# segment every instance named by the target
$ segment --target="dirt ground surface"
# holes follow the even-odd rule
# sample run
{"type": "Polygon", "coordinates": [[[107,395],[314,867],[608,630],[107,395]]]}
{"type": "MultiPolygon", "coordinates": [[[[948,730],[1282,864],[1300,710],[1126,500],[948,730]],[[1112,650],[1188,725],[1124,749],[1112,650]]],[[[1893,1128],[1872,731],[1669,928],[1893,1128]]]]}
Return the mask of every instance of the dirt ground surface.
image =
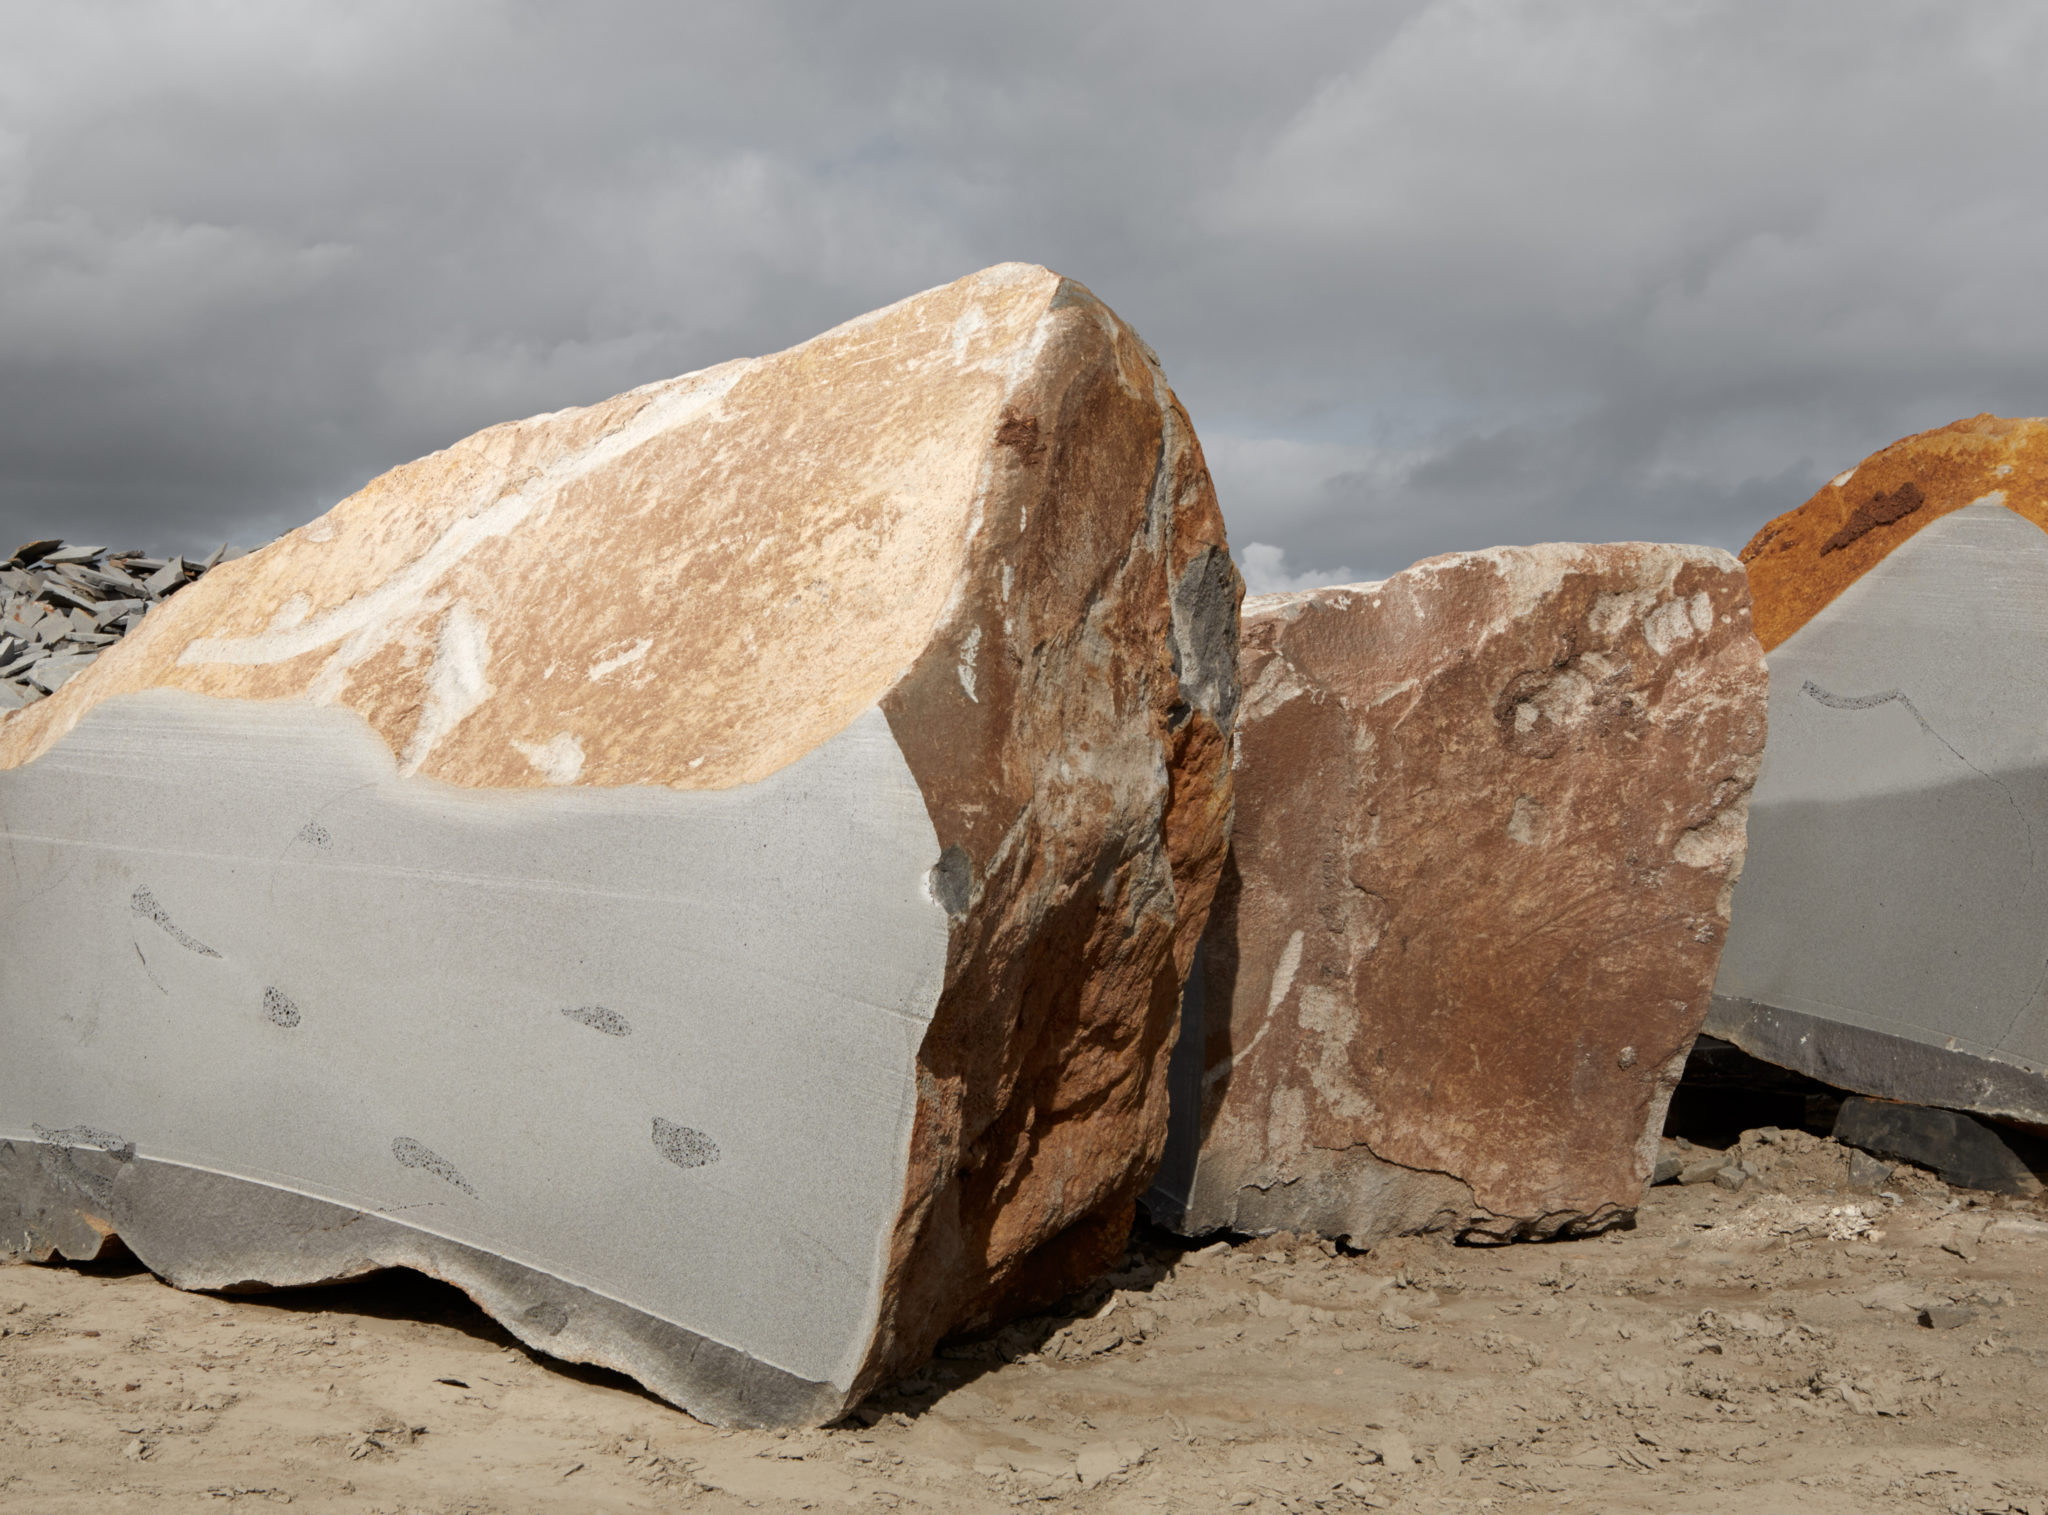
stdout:
{"type": "Polygon", "coordinates": [[[1120,1273],[1063,1314],[961,1346],[831,1430],[782,1434],[707,1429],[607,1373],[565,1367],[520,1348],[452,1289],[404,1274],[323,1290],[228,1298],[174,1292],[132,1265],[0,1269],[0,1508],[26,1515],[279,1507],[392,1515],[765,1510],[1440,1511],[2022,1512],[2047,1515],[2048,1216],[2038,1204],[1957,1192],[1910,1168],[1851,1187],[1848,1150],[1801,1132],[1758,1131],[1729,1155],[1754,1171],[1738,1193],[1707,1182],[1651,1190],[1634,1229],[1578,1241],[1484,1249],[1406,1238],[1361,1255],[1282,1236],[1187,1249],[1142,1231],[1120,1273]]]}

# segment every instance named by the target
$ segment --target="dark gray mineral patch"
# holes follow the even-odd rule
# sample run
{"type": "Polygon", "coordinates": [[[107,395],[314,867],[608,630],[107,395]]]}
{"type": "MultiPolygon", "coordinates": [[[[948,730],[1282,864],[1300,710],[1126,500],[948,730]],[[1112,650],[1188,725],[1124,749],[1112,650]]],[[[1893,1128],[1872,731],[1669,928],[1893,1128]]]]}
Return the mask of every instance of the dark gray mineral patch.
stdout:
{"type": "Polygon", "coordinates": [[[473,1197],[478,1193],[451,1163],[412,1138],[401,1136],[393,1140],[392,1149],[394,1158],[403,1166],[428,1171],[473,1197]]]}
{"type": "Polygon", "coordinates": [[[702,1132],[656,1116],[652,1123],[652,1139],[655,1146],[668,1160],[682,1168],[693,1168],[707,1165],[718,1160],[721,1151],[714,1139],[702,1132]]]}
{"type": "Polygon", "coordinates": [[[573,1021],[609,1036],[622,1037],[630,1034],[631,1026],[620,1014],[604,1006],[563,1007],[561,1014],[573,1021]]]}

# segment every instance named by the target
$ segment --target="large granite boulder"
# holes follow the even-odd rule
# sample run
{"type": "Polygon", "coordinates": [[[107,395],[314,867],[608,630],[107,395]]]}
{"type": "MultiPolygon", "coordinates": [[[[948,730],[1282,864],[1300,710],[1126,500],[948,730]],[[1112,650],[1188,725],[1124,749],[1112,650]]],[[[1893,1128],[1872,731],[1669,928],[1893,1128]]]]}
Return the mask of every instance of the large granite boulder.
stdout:
{"type": "Polygon", "coordinates": [[[1237,811],[1230,860],[1191,987],[1174,1068],[1174,1131],[1149,1208],[1179,1230],[1314,1231],[1359,1241],[1426,1229],[1496,1240],[1598,1230],[1630,1214],[1651,1172],[1665,1108],[1706,1009],[1743,847],[1745,809],[1763,746],[1766,679],[1740,565],[1714,549],[1633,544],[1507,548],[1430,559],[1383,582],[1256,598],[1245,605],[1237,811]]]}
{"type": "Polygon", "coordinates": [[[1037,267],[1006,264],[874,313],[795,348],[487,431],[384,475],[316,521],[185,589],[54,694],[1,720],[0,1244],[28,1257],[93,1255],[111,1234],[179,1286],[300,1285],[402,1264],[454,1282],[535,1348],[623,1370],[700,1417],[727,1423],[824,1422],[941,1337],[1068,1291],[1117,1254],[1164,1140],[1166,1055],[1179,994],[1220,872],[1230,809],[1238,584],[1197,440],[1148,348],[1082,287],[1037,267]]]}
{"type": "Polygon", "coordinates": [[[1752,846],[1707,1028],[1756,1056],[1864,1094],[2048,1123],[2048,652],[2048,422],[1982,416],[1896,442],[1823,486],[1807,503],[1767,524],[1744,551],[1772,673],[1770,746],[1752,813],[1752,846]]]}

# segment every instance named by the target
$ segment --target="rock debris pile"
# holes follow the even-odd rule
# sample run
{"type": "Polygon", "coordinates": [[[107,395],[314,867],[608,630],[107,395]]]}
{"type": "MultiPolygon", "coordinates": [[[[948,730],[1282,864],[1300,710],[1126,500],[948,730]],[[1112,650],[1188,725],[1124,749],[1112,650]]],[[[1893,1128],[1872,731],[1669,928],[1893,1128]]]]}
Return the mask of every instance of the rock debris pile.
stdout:
{"type": "Polygon", "coordinates": [[[20,546],[0,572],[0,711],[16,710],[52,694],[142,621],[148,611],[240,551],[223,547],[202,561],[178,556],[162,558],[44,539],[20,546]]]}

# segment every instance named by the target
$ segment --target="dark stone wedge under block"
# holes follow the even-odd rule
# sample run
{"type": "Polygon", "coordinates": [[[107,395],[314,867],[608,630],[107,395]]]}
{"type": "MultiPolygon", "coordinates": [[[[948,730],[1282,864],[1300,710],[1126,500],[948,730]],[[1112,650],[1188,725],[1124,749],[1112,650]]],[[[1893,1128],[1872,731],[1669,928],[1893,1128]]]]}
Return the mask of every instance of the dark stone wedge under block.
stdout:
{"type": "Polygon", "coordinates": [[[1844,1102],[1833,1133],[1837,1141],[1881,1156],[1911,1162],[1931,1170],[1952,1186],[2020,1196],[2039,1195],[2044,1187],[2012,1148],[1989,1125],[1952,1110],[1852,1097],[1844,1102]]]}

